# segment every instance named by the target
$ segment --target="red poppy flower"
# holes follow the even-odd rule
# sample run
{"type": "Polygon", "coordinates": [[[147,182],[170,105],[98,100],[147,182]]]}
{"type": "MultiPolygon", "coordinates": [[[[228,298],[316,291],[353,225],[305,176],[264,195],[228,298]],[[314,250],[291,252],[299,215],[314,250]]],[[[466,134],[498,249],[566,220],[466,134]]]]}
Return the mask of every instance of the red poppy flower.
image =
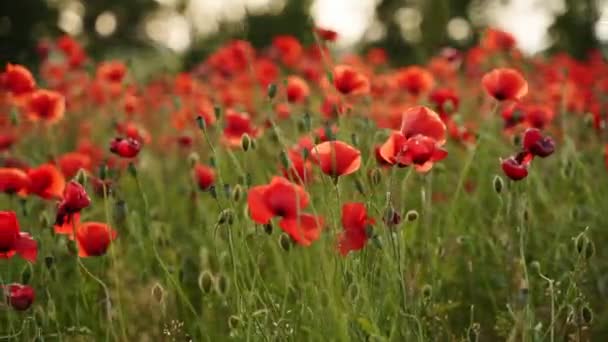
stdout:
{"type": "Polygon", "coordinates": [[[327,141],[313,147],[311,152],[312,160],[320,166],[322,172],[333,177],[337,177],[347,175],[355,172],[361,167],[361,152],[357,149],[341,141],[327,141]]]}
{"type": "Polygon", "coordinates": [[[287,86],[286,90],[287,98],[290,103],[300,103],[306,100],[306,99],[310,94],[310,89],[306,81],[301,78],[297,76],[289,76],[287,79],[287,86]]]}
{"type": "Polygon", "coordinates": [[[66,186],[64,191],[62,200],[59,202],[58,207],[55,224],[61,226],[67,220],[69,216],[79,212],[91,204],[91,200],[83,186],[79,183],[71,180],[66,186]]]}
{"type": "Polygon", "coordinates": [[[333,80],[335,88],[343,94],[348,95],[368,94],[370,90],[370,83],[367,77],[350,66],[346,65],[336,65],[333,70],[333,80]]]}
{"type": "Polygon", "coordinates": [[[3,285],[6,302],[15,310],[20,311],[25,311],[31,306],[34,301],[35,297],[35,291],[31,286],[14,283],[4,286],[3,285]]]}
{"type": "Polygon", "coordinates": [[[287,233],[299,244],[307,246],[319,238],[323,223],[322,218],[300,212],[307,207],[309,203],[309,197],[307,192],[300,186],[289,181],[282,177],[274,177],[268,185],[262,185],[253,187],[249,190],[248,197],[248,207],[252,220],[260,224],[268,224],[273,217],[280,217],[279,226],[287,233]]]}
{"type": "Polygon", "coordinates": [[[300,59],[303,53],[303,48],[298,39],[292,36],[286,35],[282,35],[274,37],[272,44],[274,48],[278,53],[281,60],[285,65],[291,67],[295,66],[300,59]]]}
{"type": "Polygon", "coordinates": [[[25,66],[8,63],[6,66],[5,72],[0,75],[0,87],[7,90],[9,92],[14,96],[19,97],[30,93],[34,91],[36,87],[36,82],[30,71],[25,66]]]}
{"type": "Polygon", "coordinates": [[[29,178],[26,172],[20,169],[16,168],[0,168],[0,191],[5,193],[12,194],[23,192],[27,192],[30,182],[29,178]]]}
{"type": "Polygon", "coordinates": [[[26,107],[27,115],[30,120],[35,121],[40,120],[49,123],[55,123],[63,118],[65,110],[65,101],[64,96],[57,92],[50,90],[38,89],[31,94],[27,102],[26,107]]]}
{"type": "Polygon", "coordinates": [[[0,133],[0,152],[3,151],[10,149],[15,143],[18,139],[17,136],[9,132],[5,133],[0,133]]]}
{"type": "Polygon", "coordinates": [[[225,126],[222,137],[222,142],[232,147],[237,147],[241,145],[241,139],[244,134],[247,134],[254,139],[260,135],[260,130],[252,124],[251,117],[246,113],[242,113],[232,110],[227,110],[225,117],[225,126]]]}
{"type": "Polygon", "coordinates": [[[380,48],[372,48],[367,52],[366,56],[366,60],[371,64],[375,66],[383,65],[384,64],[388,61],[388,57],[386,52],[384,49],[380,48]]]}
{"type": "Polygon", "coordinates": [[[59,224],[57,221],[54,225],[54,230],[55,234],[64,235],[68,235],[71,240],[74,240],[75,232],[80,224],[80,212],[76,212],[65,216],[63,220],[59,224]]]}
{"type": "Polygon", "coordinates": [[[101,256],[105,254],[111,242],[117,238],[117,232],[105,223],[97,222],[86,222],[78,226],[76,233],[76,239],[80,257],[84,257],[101,256]]]}
{"type": "Polygon", "coordinates": [[[205,165],[201,164],[197,164],[194,168],[194,178],[197,184],[202,191],[207,190],[214,185],[215,181],[215,173],[213,169],[205,165]]]}
{"type": "Polygon", "coordinates": [[[506,68],[497,68],[485,74],[482,79],[482,84],[486,92],[497,100],[499,101],[512,100],[519,100],[527,94],[528,90],[528,84],[520,72],[514,69],[506,68]]]}
{"type": "Polygon", "coordinates": [[[354,251],[363,249],[369,237],[368,235],[368,231],[374,223],[374,219],[369,217],[368,216],[364,203],[345,203],[342,208],[342,224],[344,231],[339,237],[338,242],[338,249],[341,255],[346,256],[350,251],[354,251]]]}
{"type": "Polygon", "coordinates": [[[542,135],[541,131],[535,128],[530,128],[525,131],[523,139],[523,145],[524,151],[531,153],[535,156],[538,156],[542,158],[546,157],[552,154],[555,150],[555,142],[551,137],[542,135]]]}
{"type": "Polygon", "coordinates": [[[527,177],[529,167],[533,157],[531,153],[526,152],[522,152],[514,156],[510,157],[501,161],[501,166],[506,176],[515,181],[517,181],[527,177]]]}
{"type": "Polygon", "coordinates": [[[69,152],[64,154],[58,158],[58,164],[64,176],[69,179],[73,177],[77,174],[80,169],[86,170],[90,170],[92,166],[92,161],[90,156],[86,154],[78,152],[69,152]]]}
{"type": "Polygon", "coordinates": [[[440,114],[445,115],[458,111],[459,102],[459,98],[455,91],[451,89],[447,88],[441,88],[435,90],[430,94],[429,99],[432,103],[434,103],[437,110],[440,114]]]}
{"type": "Polygon", "coordinates": [[[61,198],[65,187],[65,179],[61,172],[52,164],[43,164],[36,168],[31,169],[27,172],[30,180],[29,188],[28,192],[39,196],[44,199],[61,198]]]}
{"type": "Polygon", "coordinates": [[[412,66],[399,70],[396,75],[396,82],[400,88],[415,96],[426,94],[431,90],[435,82],[431,73],[422,67],[416,66],[412,66]]]}
{"type": "Polygon", "coordinates": [[[108,83],[121,83],[126,74],[127,69],[124,63],[120,61],[109,61],[100,63],[97,69],[97,73],[96,75],[98,79],[108,83]]]}
{"type": "Polygon", "coordinates": [[[319,38],[325,41],[332,41],[332,42],[336,41],[338,37],[338,33],[335,31],[318,27],[314,29],[319,38]]]}
{"type": "Polygon", "coordinates": [[[508,51],[513,49],[516,45],[516,41],[513,35],[507,32],[501,30],[489,28],[486,31],[480,44],[484,48],[490,51],[508,51]]]}
{"type": "Polygon", "coordinates": [[[37,255],[37,243],[28,233],[20,232],[19,224],[15,213],[11,211],[0,211],[0,258],[10,258],[17,254],[24,259],[30,262],[35,262],[37,255]]]}
{"type": "Polygon", "coordinates": [[[447,156],[447,152],[440,147],[446,142],[446,127],[437,113],[423,106],[419,106],[408,109],[403,115],[402,123],[400,131],[393,132],[385,143],[381,147],[379,151],[380,156],[388,163],[402,167],[413,164],[418,172],[428,172],[432,167],[435,162],[443,159],[447,156]]]}
{"type": "Polygon", "coordinates": [[[111,152],[123,158],[132,158],[136,157],[139,153],[141,149],[141,144],[139,141],[132,138],[123,138],[117,137],[112,140],[110,144],[110,152],[111,152]]]}
{"type": "Polygon", "coordinates": [[[542,105],[528,105],[524,107],[524,121],[531,127],[539,129],[542,129],[549,125],[553,119],[555,115],[553,109],[548,106],[542,105]]]}

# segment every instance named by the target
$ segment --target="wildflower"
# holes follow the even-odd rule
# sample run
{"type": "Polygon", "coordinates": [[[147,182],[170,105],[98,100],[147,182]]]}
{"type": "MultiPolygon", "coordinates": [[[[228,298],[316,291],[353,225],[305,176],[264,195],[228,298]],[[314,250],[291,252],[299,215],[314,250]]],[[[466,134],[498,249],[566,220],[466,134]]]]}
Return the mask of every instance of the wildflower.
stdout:
{"type": "Polygon", "coordinates": [[[419,96],[428,93],[434,85],[435,81],[431,73],[422,67],[416,66],[411,66],[397,71],[396,78],[397,85],[402,89],[415,96],[419,96]]]}
{"type": "Polygon", "coordinates": [[[519,100],[527,94],[528,90],[528,84],[520,72],[514,69],[506,68],[497,68],[485,74],[482,79],[482,85],[487,93],[498,101],[515,100],[519,100]]]}
{"type": "Polygon", "coordinates": [[[555,148],[555,142],[551,137],[547,136],[543,136],[540,130],[533,128],[529,128],[524,132],[523,145],[524,150],[534,155],[542,158],[546,157],[550,155],[554,152],[555,148]]]}
{"type": "Polygon", "coordinates": [[[70,181],[65,188],[62,199],[59,203],[56,218],[55,225],[61,225],[72,215],[79,212],[91,204],[91,200],[83,186],[79,183],[74,181],[70,181]]]}
{"type": "Polygon", "coordinates": [[[0,168],[0,192],[2,192],[10,194],[14,194],[22,192],[27,192],[29,185],[30,181],[28,176],[26,172],[20,169],[16,168],[0,168]]]}
{"type": "Polygon", "coordinates": [[[12,308],[18,311],[25,311],[31,306],[34,301],[35,297],[35,291],[31,286],[14,283],[8,285],[2,286],[4,290],[4,294],[7,302],[12,308]]]}
{"type": "Polygon", "coordinates": [[[347,175],[355,172],[361,167],[361,152],[357,149],[341,141],[327,141],[313,147],[311,152],[312,160],[320,166],[322,172],[333,177],[337,177],[347,175]]]}
{"type": "Polygon", "coordinates": [[[338,244],[338,248],[341,255],[345,256],[351,251],[362,250],[369,239],[368,230],[375,222],[373,218],[368,217],[364,203],[345,203],[342,208],[342,224],[344,231],[339,237],[338,244]]]}
{"type": "Polygon", "coordinates": [[[0,258],[10,258],[17,254],[24,259],[30,262],[34,262],[36,259],[38,250],[36,241],[27,233],[20,231],[19,225],[16,214],[12,211],[0,211],[0,258]]]}
{"type": "Polygon", "coordinates": [[[528,170],[533,157],[533,155],[529,153],[525,152],[520,153],[503,160],[501,160],[501,166],[506,176],[512,180],[517,181],[525,178],[528,174],[528,170]]]}
{"type": "Polygon", "coordinates": [[[252,124],[250,116],[246,113],[240,113],[233,110],[228,110],[225,117],[226,125],[223,131],[222,141],[229,146],[234,147],[240,147],[241,143],[242,135],[246,133],[253,138],[257,138],[261,133],[259,129],[252,124]]]}
{"type": "Polygon", "coordinates": [[[213,169],[205,165],[201,164],[196,164],[193,171],[193,175],[196,183],[200,189],[204,191],[210,189],[214,185],[215,181],[215,173],[213,169]]]}
{"type": "Polygon", "coordinates": [[[139,153],[141,149],[141,144],[139,141],[132,138],[122,138],[118,137],[113,139],[110,143],[110,152],[111,152],[123,158],[132,158],[136,157],[139,153]]]}
{"type": "Polygon", "coordinates": [[[28,170],[28,176],[30,180],[28,191],[28,193],[34,194],[44,199],[61,198],[65,187],[65,179],[63,175],[55,165],[51,164],[44,164],[35,168],[28,170]]]}
{"type": "Polygon", "coordinates": [[[33,121],[43,121],[50,124],[57,122],[63,118],[65,110],[65,101],[64,96],[57,92],[51,90],[39,89],[32,92],[26,103],[26,114],[29,119],[33,121]]]}
{"type": "Polygon", "coordinates": [[[367,77],[350,66],[344,65],[339,65],[334,67],[333,72],[333,80],[335,88],[344,95],[356,95],[369,93],[370,87],[370,83],[367,77]]]}
{"type": "Polygon", "coordinates": [[[116,231],[106,224],[99,222],[87,222],[79,225],[76,231],[76,240],[78,247],[78,255],[81,257],[85,257],[100,256],[105,254],[111,242],[116,239],[117,234],[116,231]]]}

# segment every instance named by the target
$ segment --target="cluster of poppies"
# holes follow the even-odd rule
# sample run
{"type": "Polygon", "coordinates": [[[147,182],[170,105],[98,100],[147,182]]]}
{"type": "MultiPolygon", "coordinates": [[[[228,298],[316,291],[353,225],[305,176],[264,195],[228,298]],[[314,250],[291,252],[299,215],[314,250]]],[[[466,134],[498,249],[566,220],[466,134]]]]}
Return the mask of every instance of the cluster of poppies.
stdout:
{"type": "MultiPolygon", "coordinates": [[[[243,39],[227,42],[192,70],[174,75],[159,73],[144,83],[136,78],[122,61],[93,62],[79,42],[67,36],[41,42],[38,51],[42,60],[40,75],[46,88],[40,89],[31,72],[23,65],[7,64],[0,75],[0,192],[19,199],[36,198],[57,202],[54,232],[74,242],[80,257],[103,256],[118,233],[106,223],[81,220],[92,201],[82,184],[74,180],[83,172],[93,193],[104,197],[113,192],[124,170],[136,170],[142,155],[162,161],[171,157],[191,166],[189,176],[195,188],[217,195],[216,185],[226,186],[217,164],[218,151],[240,167],[238,149],[280,159],[256,186],[244,180],[238,186],[247,187],[247,210],[252,221],[261,225],[275,224],[298,245],[307,246],[320,239],[327,221],[315,210],[309,184],[327,180],[338,188],[343,177],[359,180],[355,174],[375,162],[377,173],[408,167],[423,175],[448,156],[448,140],[454,148],[477,146],[486,132],[482,122],[502,122],[501,133],[510,138],[523,134],[521,150],[497,164],[512,181],[525,178],[534,157],[546,158],[555,151],[555,141],[546,133],[561,134],[551,126],[557,114],[589,112],[598,133],[605,127],[604,102],[598,94],[608,89],[608,82],[594,83],[594,73],[608,73],[608,67],[597,53],[592,53],[584,64],[565,55],[528,59],[522,56],[510,34],[489,28],[478,45],[465,52],[446,47],[424,65],[390,68],[386,51],[376,48],[361,55],[334,56],[329,48],[338,35],[329,29],[315,28],[316,44],[307,47],[290,35],[276,36],[268,48],[259,51],[243,39]],[[52,147],[48,156],[24,156],[20,148],[33,138],[42,139],[52,147]],[[369,146],[364,146],[354,137],[347,143],[344,132],[363,123],[377,134],[366,136],[369,146]],[[525,65],[533,66],[537,72],[524,78],[525,65]],[[528,93],[541,84],[545,91],[528,93]],[[260,148],[263,138],[273,141],[260,148]],[[39,161],[35,167],[23,160],[39,161]]],[[[341,256],[364,248],[377,221],[368,213],[367,203],[351,200],[340,204],[342,229],[333,244],[341,256]]],[[[20,231],[15,211],[0,212],[0,257],[20,256],[34,263],[38,245],[30,235],[20,231]]],[[[17,309],[26,309],[33,299],[33,290],[26,285],[13,284],[4,287],[9,303],[17,309]]],[[[382,220],[389,226],[397,225],[402,217],[396,211],[382,220]]],[[[267,167],[249,162],[249,167],[267,167]]]]}

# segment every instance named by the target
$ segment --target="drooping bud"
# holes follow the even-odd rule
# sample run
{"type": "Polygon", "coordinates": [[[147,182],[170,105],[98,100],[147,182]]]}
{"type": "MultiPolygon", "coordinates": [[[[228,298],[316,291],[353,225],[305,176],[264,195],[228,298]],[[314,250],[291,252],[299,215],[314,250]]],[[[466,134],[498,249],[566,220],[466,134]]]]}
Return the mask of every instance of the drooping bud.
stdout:
{"type": "Polygon", "coordinates": [[[251,146],[252,142],[252,140],[250,136],[246,133],[244,133],[241,137],[241,146],[243,150],[245,152],[249,150],[251,146]]]}
{"type": "Polygon", "coordinates": [[[197,126],[198,126],[200,130],[205,131],[206,129],[206,123],[205,118],[199,115],[199,116],[196,117],[197,126]]]}
{"type": "Polygon", "coordinates": [[[276,95],[277,91],[277,87],[276,84],[272,83],[270,85],[269,83],[267,90],[267,94],[268,98],[272,100],[276,95]]]}
{"type": "Polygon", "coordinates": [[[284,233],[280,235],[279,240],[279,246],[285,251],[289,251],[291,248],[293,244],[292,240],[291,239],[287,234],[284,233]]]}
{"type": "Polygon", "coordinates": [[[232,225],[234,221],[234,214],[232,210],[233,209],[223,209],[218,218],[218,224],[223,224],[232,225]]]}
{"type": "Polygon", "coordinates": [[[495,176],[493,180],[493,187],[496,193],[499,194],[501,193],[504,187],[504,182],[502,178],[498,175],[495,175],[495,176]]]}
{"type": "Polygon", "coordinates": [[[211,292],[213,288],[214,282],[214,277],[213,275],[210,271],[206,270],[202,272],[201,272],[198,278],[198,283],[199,287],[203,293],[207,294],[211,292]]]}
{"type": "Polygon", "coordinates": [[[406,218],[408,222],[413,222],[417,220],[419,216],[418,212],[415,210],[409,210],[406,214],[406,218]]]}

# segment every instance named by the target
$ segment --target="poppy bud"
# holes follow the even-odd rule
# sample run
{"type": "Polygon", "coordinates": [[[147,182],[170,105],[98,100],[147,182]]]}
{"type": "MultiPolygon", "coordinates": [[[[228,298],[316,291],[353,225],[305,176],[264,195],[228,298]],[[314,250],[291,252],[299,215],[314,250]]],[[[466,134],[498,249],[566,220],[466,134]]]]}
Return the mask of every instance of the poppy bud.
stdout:
{"type": "Polygon", "coordinates": [[[587,305],[584,305],[581,309],[581,314],[580,312],[581,320],[585,325],[588,325],[592,323],[594,318],[592,309],[587,305]]]}
{"type": "Polygon", "coordinates": [[[107,165],[103,164],[99,166],[99,177],[102,181],[106,179],[108,175],[108,170],[107,165]]]}
{"type": "Polygon", "coordinates": [[[287,170],[290,169],[291,166],[290,161],[288,154],[284,151],[282,151],[280,155],[280,159],[282,167],[287,170]]]}
{"type": "Polygon", "coordinates": [[[401,217],[398,212],[396,212],[394,208],[391,206],[386,209],[383,219],[384,222],[387,226],[392,227],[398,225],[401,221],[401,217]]]}
{"type": "Polygon", "coordinates": [[[495,175],[494,179],[493,180],[493,186],[496,193],[499,194],[501,193],[504,187],[504,182],[502,178],[498,175],[495,175]]]}
{"type": "Polygon", "coordinates": [[[151,289],[151,295],[154,300],[158,303],[160,303],[164,302],[165,292],[164,288],[159,284],[161,283],[155,283],[151,289]]]}
{"type": "Polygon", "coordinates": [[[241,146],[244,152],[248,151],[251,146],[251,142],[252,140],[250,136],[246,133],[244,133],[241,137],[241,146]]]}
{"type": "Polygon", "coordinates": [[[74,178],[76,182],[82,185],[85,185],[87,181],[87,174],[85,170],[81,168],[77,171],[75,178],[74,176],[74,178]]]}
{"type": "Polygon", "coordinates": [[[232,225],[234,220],[234,214],[232,210],[230,209],[224,209],[220,214],[218,220],[218,224],[223,224],[232,225]]]}
{"type": "Polygon", "coordinates": [[[312,124],[312,119],[310,113],[306,112],[303,117],[302,120],[304,128],[305,131],[307,132],[311,130],[312,124]]]}
{"type": "Polygon", "coordinates": [[[432,286],[428,284],[425,284],[422,288],[421,290],[422,296],[425,299],[430,299],[432,295],[432,286]]]}
{"type": "Polygon", "coordinates": [[[291,249],[292,245],[293,244],[291,239],[287,234],[283,233],[279,236],[279,245],[284,251],[288,251],[291,249]]]}
{"type": "Polygon", "coordinates": [[[44,259],[45,267],[46,265],[47,269],[51,269],[53,267],[54,263],[55,260],[53,256],[46,256],[44,259]]]}
{"type": "Polygon", "coordinates": [[[119,224],[121,224],[125,222],[127,217],[128,209],[127,204],[124,200],[120,199],[115,202],[114,206],[113,215],[114,221],[119,224]]]}
{"type": "Polygon", "coordinates": [[[233,201],[238,202],[242,199],[243,193],[242,185],[238,184],[232,189],[232,197],[233,201]]]}
{"type": "Polygon", "coordinates": [[[352,145],[356,146],[356,144],[357,146],[359,142],[358,135],[356,133],[352,133],[351,135],[351,139],[352,145]]]}
{"type": "Polygon", "coordinates": [[[23,285],[14,283],[6,286],[4,286],[4,290],[6,299],[13,309],[20,311],[24,311],[28,309],[34,301],[35,297],[35,292],[33,288],[27,285],[23,285]]]}
{"type": "Polygon", "coordinates": [[[206,129],[206,123],[205,119],[201,116],[200,115],[196,117],[196,121],[198,126],[200,130],[205,131],[206,129]]]}
{"type": "Polygon", "coordinates": [[[531,262],[530,264],[531,268],[535,270],[540,274],[541,274],[541,267],[540,262],[536,261],[531,262]]]}
{"type": "Polygon", "coordinates": [[[199,275],[198,279],[198,283],[199,287],[203,293],[207,294],[210,293],[213,288],[214,281],[214,277],[210,271],[206,270],[199,275]]]}
{"type": "Polygon", "coordinates": [[[586,259],[590,259],[595,253],[595,247],[593,242],[583,233],[582,233],[575,239],[575,243],[576,251],[579,255],[580,256],[586,259]]]}
{"type": "Polygon", "coordinates": [[[219,274],[215,279],[215,288],[216,292],[220,295],[224,295],[228,293],[229,287],[229,281],[227,277],[221,274],[219,274]]]}
{"type": "Polygon", "coordinates": [[[358,192],[364,195],[366,194],[364,186],[362,182],[359,178],[356,178],[355,181],[355,186],[358,192]]]}
{"type": "Polygon", "coordinates": [[[214,106],[214,112],[216,119],[220,119],[222,114],[222,110],[220,106],[214,106]]]}
{"type": "Polygon", "coordinates": [[[270,223],[266,223],[268,224],[264,224],[263,227],[264,231],[267,235],[271,235],[273,230],[272,224],[270,223]]]}
{"type": "Polygon", "coordinates": [[[67,243],[67,247],[70,254],[74,255],[78,255],[78,248],[75,241],[73,240],[68,240],[67,243]]]}
{"type": "Polygon", "coordinates": [[[331,71],[327,71],[326,74],[327,80],[328,78],[329,83],[334,83],[334,76],[332,72],[331,71]]]}
{"type": "Polygon", "coordinates": [[[188,160],[190,167],[194,167],[198,162],[200,159],[200,157],[198,153],[197,152],[193,152],[189,154],[188,159],[188,160]]]}
{"type": "Polygon", "coordinates": [[[21,283],[24,284],[28,284],[30,281],[32,275],[31,270],[32,269],[28,266],[25,266],[25,267],[21,274],[21,283]]]}
{"type": "Polygon", "coordinates": [[[137,178],[137,170],[134,163],[132,162],[131,161],[128,165],[128,170],[131,175],[133,178],[137,178]]]}
{"type": "Polygon", "coordinates": [[[417,220],[419,216],[418,212],[415,210],[409,210],[406,214],[406,218],[408,222],[412,222],[417,220]]]}
{"type": "Polygon", "coordinates": [[[238,328],[241,324],[242,320],[240,317],[235,315],[231,315],[228,320],[228,325],[231,330],[233,330],[238,329],[238,328]]]}
{"type": "Polygon", "coordinates": [[[375,168],[371,170],[369,174],[370,182],[373,186],[378,186],[380,183],[382,179],[382,175],[380,170],[377,168],[375,168]]]}
{"type": "Polygon", "coordinates": [[[267,90],[267,94],[268,98],[272,100],[276,95],[277,91],[277,87],[276,84],[272,83],[271,82],[268,86],[267,90]]]}
{"type": "Polygon", "coordinates": [[[356,301],[359,295],[359,288],[355,282],[352,282],[348,287],[347,292],[349,297],[352,301],[356,301]]]}

